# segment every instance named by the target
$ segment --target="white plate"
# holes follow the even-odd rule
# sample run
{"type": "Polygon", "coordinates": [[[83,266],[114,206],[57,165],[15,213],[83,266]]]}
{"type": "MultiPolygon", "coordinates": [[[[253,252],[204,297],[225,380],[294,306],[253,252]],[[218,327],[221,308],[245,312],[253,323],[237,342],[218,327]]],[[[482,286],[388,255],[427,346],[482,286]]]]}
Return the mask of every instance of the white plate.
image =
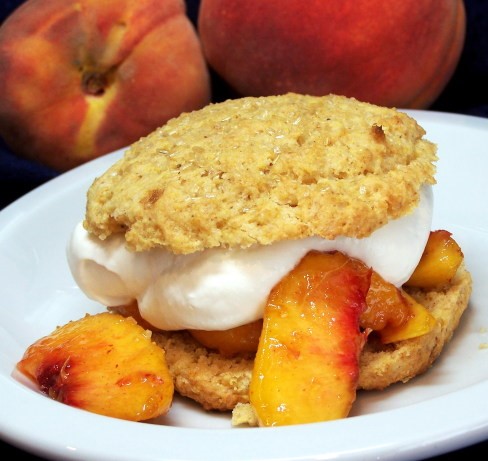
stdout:
{"type": "Polygon", "coordinates": [[[107,168],[122,153],[118,152],[84,165],[53,180],[18,200],[0,213],[0,435],[7,441],[44,457],[82,461],[223,460],[287,459],[318,460],[418,459],[443,453],[486,439],[488,434],[488,350],[481,347],[488,343],[488,216],[486,202],[488,195],[488,120],[473,117],[422,111],[410,111],[428,132],[427,137],[438,144],[439,152],[434,228],[444,228],[451,231],[464,250],[467,265],[473,274],[474,290],[470,305],[455,336],[431,371],[405,385],[399,383],[382,392],[361,392],[349,418],[332,422],[280,428],[231,428],[228,415],[207,414],[184,400],[177,400],[167,416],[151,423],[133,423],[92,414],[56,402],[42,395],[12,370],[27,346],[60,324],[104,309],[83,296],[72,279],[65,258],[65,246],[70,232],[83,215],[86,191],[93,179],[107,168]]]}

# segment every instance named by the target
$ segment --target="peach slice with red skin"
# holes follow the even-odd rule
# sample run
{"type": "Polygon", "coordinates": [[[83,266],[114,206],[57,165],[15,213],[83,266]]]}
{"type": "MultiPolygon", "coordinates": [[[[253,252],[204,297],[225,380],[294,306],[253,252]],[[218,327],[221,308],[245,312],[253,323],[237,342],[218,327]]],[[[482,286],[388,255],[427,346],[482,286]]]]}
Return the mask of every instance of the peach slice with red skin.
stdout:
{"type": "Polygon", "coordinates": [[[366,307],[366,296],[370,281],[370,272],[357,269],[348,257],[340,253],[328,253],[310,252],[302,260],[271,292],[264,313],[263,327],[250,385],[250,401],[261,426],[274,426],[307,423],[343,418],[347,416],[356,397],[356,391],[359,374],[359,356],[366,339],[366,334],[360,331],[359,318],[366,307]]]}
{"type": "Polygon", "coordinates": [[[151,333],[137,324],[133,318],[105,312],[97,315],[88,315],[58,328],[50,334],[32,344],[17,365],[17,369],[38,385],[41,391],[54,399],[71,406],[80,408],[97,414],[135,421],[151,419],[166,413],[171,406],[174,392],[173,381],[166,364],[164,351],[151,340],[151,333]]]}

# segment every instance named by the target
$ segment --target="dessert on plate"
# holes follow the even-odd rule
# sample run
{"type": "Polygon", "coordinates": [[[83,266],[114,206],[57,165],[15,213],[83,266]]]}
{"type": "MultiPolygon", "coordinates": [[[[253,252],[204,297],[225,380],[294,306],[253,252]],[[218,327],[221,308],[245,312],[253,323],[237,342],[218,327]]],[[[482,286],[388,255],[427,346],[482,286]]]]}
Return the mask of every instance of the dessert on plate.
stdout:
{"type": "Polygon", "coordinates": [[[200,403],[207,410],[233,411],[233,424],[278,425],[312,422],[347,417],[359,389],[382,389],[396,382],[405,382],[429,369],[453,334],[469,301],[472,283],[459,246],[447,230],[431,230],[437,147],[425,138],[425,131],[406,113],[335,95],[319,97],[290,93],[284,95],[230,100],[179,116],[131,146],[121,159],[94,181],[88,191],[85,218],[74,230],[66,252],[73,276],[85,295],[103,304],[117,317],[133,317],[162,349],[177,392],[200,403]]]}

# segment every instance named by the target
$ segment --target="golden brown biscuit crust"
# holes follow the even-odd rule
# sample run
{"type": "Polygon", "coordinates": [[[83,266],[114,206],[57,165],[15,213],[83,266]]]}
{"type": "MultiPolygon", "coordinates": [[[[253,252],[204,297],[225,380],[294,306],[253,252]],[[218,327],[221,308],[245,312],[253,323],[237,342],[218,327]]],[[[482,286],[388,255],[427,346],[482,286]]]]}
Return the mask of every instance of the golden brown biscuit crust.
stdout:
{"type": "Polygon", "coordinates": [[[179,394],[197,401],[205,410],[219,410],[224,411],[232,409],[239,403],[248,402],[249,385],[254,361],[250,356],[227,358],[202,346],[186,332],[160,332],[152,334],[154,341],[166,350],[166,359],[175,383],[175,388],[179,394]]]}
{"type": "Polygon", "coordinates": [[[266,244],[285,239],[296,239],[316,235],[329,239],[339,236],[364,237],[390,220],[406,214],[418,203],[420,185],[434,183],[436,147],[423,138],[425,132],[413,119],[401,112],[334,95],[319,97],[294,94],[236,99],[210,105],[201,110],[179,116],[130,147],[124,157],[93,183],[88,193],[85,228],[103,240],[113,233],[124,233],[128,246],[137,251],[163,246],[176,253],[183,254],[214,247],[247,247],[255,243],[266,244]]]}
{"type": "MultiPolygon", "coordinates": [[[[431,366],[453,334],[468,303],[473,285],[470,274],[463,265],[450,285],[442,290],[425,292],[418,290],[409,290],[410,294],[427,308],[437,320],[435,328],[429,333],[423,336],[389,345],[381,346],[368,343],[363,351],[360,360],[360,368],[359,389],[382,389],[396,382],[406,382],[415,376],[424,372],[431,366]]],[[[226,358],[203,347],[186,332],[163,332],[153,334],[153,339],[165,349],[168,366],[175,380],[175,388],[181,395],[189,397],[200,403],[207,410],[232,410],[237,404],[249,402],[249,386],[254,362],[252,357],[226,358]]]]}

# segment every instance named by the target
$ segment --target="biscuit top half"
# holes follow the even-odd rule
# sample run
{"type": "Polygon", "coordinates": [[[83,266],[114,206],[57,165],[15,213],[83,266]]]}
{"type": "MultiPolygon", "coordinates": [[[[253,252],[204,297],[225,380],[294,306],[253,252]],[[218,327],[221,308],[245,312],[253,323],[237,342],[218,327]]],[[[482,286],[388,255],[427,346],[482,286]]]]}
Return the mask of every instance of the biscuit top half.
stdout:
{"type": "Polygon", "coordinates": [[[401,112],[334,95],[320,97],[288,94],[280,96],[248,97],[209,105],[198,111],[183,114],[132,145],[120,160],[94,181],[88,192],[84,225],[89,232],[103,239],[117,233],[124,233],[128,247],[136,252],[162,246],[177,254],[191,253],[214,247],[245,248],[257,243],[265,245],[282,240],[319,236],[328,239],[344,236],[363,238],[390,220],[407,214],[418,204],[421,185],[435,183],[436,146],[424,138],[425,132],[414,119],[401,112]]]}

